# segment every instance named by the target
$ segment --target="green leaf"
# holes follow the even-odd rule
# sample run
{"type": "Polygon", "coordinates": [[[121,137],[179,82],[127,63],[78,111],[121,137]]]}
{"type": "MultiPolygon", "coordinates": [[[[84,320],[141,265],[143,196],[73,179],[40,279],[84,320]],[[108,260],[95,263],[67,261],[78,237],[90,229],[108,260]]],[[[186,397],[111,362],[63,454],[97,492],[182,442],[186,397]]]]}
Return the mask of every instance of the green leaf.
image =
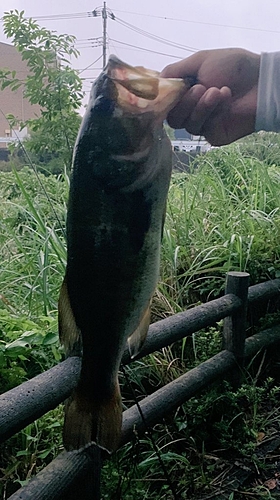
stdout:
{"type": "Polygon", "coordinates": [[[45,459],[51,452],[51,450],[46,450],[38,454],[38,457],[41,459],[45,459]]]}
{"type": "Polygon", "coordinates": [[[18,451],[16,454],[17,457],[27,456],[31,453],[27,450],[20,450],[22,451],[18,451]]]}
{"type": "Polygon", "coordinates": [[[43,340],[42,344],[44,345],[48,345],[57,344],[59,341],[58,333],[56,332],[51,332],[47,333],[43,340]]]}

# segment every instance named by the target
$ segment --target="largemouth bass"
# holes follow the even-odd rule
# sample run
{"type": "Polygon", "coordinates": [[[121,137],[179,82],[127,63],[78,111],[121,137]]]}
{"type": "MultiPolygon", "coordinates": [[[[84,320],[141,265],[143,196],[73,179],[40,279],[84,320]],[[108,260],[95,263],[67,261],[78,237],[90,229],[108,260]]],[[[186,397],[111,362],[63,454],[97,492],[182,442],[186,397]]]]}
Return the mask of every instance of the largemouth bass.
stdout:
{"type": "Polygon", "coordinates": [[[68,355],[78,354],[83,356],[79,384],[65,407],[64,444],[67,450],[78,449],[93,441],[110,452],[117,448],[120,436],[122,417],[122,408],[118,377],[121,358],[127,341],[132,358],[138,353],[145,339],[149,323],[150,302],[158,280],[161,238],[171,171],[171,149],[170,142],[163,129],[163,120],[189,86],[181,79],[161,79],[158,73],[138,67],[134,68],[111,56],[107,65],[93,86],[88,106],[76,141],[70,190],[67,223],[67,268],[59,299],[59,325],[61,341],[68,355]]]}

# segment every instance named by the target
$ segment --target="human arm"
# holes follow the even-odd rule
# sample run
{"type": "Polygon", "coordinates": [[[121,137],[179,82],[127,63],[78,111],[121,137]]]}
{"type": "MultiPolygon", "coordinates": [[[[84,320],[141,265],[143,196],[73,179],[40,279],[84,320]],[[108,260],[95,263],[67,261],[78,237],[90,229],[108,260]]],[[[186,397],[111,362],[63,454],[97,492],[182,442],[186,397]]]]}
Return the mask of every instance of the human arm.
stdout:
{"type": "Polygon", "coordinates": [[[218,49],[201,51],[177,63],[167,66],[162,72],[162,77],[178,77],[185,78],[189,76],[195,77],[198,83],[188,90],[180,102],[170,113],[168,117],[169,124],[175,128],[185,128],[194,135],[204,135],[209,142],[214,145],[227,144],[241,137],[252,133],[255,129],[260,61],[260,55],[241,49],[218,49]]]}

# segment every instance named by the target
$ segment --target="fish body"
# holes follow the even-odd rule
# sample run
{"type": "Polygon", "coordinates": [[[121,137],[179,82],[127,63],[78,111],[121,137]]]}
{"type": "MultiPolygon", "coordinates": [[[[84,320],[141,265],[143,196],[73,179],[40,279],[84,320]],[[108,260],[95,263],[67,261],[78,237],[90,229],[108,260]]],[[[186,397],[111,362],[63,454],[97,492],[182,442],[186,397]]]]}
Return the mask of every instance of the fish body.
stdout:
{"type": "Polygon", "coordinates": [[[185,81],[177,79],[171,80],[161,79],[157,73],[143,68],[132,68],[111,55],[107,66],[93,85],[90,100],[76,141],[69,198],[67,221],[67,268],[59,299],[59,327],[61,340],[68,355],[78,354],[82,356],[81,373],[77,388],[66,404],[64,431],[64,445],[67,450],[78,449],[93,441],[108,451],[116,449],[119,441],[122,417],[122,407],[118,379],[118,372],[123,352],[128,341],[131,357],[138,353],[144,341],[149,324],[149,312],[150,302],[158,280],[161,238],[171,171],[171,147],[162,125],[167,113],[177,102],[186,89],[185,81]]]}

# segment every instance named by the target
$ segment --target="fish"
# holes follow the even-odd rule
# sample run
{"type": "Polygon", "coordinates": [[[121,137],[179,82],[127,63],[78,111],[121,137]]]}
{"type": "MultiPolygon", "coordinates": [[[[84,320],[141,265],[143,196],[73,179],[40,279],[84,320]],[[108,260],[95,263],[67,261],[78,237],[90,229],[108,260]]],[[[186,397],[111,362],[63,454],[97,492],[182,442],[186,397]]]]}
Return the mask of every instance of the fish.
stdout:
{"type": "Polygon", "coordinates": [[[60,338],[67,356],[78,355],[82,357],[80,377],[76,388],[66,403],[63,436],[65,450],[80,449],[93,442],[110,453],[117,449],[120,439],[122,420],[122,404],[118,376],[122,355],[127,344],[132,358],[140,351],[145,339],[150,321],[150,304],[159,278],[160,251],[167,197],[171,174],[171,145],[162,125],[168,113],[178,102],[189,86],[186,80],[161,78],[158,72],[140,67],[133,67],[121,61],[115,56],[110,56],[107,65],[93,84],[88,105],[77,138],[74,150],[66,224],[67,260],[65,276],[61,287],[58,306],[60,338]]]}

